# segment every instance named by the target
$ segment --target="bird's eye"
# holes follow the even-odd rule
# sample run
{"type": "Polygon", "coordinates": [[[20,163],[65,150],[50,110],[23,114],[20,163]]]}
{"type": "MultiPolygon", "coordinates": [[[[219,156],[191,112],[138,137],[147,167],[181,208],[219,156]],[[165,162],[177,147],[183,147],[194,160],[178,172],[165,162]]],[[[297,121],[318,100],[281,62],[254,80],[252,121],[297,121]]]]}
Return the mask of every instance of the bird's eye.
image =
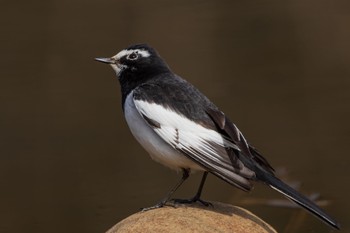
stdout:
{"type": "Polygon", "coordinates": [[[127,58],[129,60],[136,60],[138,58],[138,54],[136,53],[132,53],[128,55],[127,58]]]}

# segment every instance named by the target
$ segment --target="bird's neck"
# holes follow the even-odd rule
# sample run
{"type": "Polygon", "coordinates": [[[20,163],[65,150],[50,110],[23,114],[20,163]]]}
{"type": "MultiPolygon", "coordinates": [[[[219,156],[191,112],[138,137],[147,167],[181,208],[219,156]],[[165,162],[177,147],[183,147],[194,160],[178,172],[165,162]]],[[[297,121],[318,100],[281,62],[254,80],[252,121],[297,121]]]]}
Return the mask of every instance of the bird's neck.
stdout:
{"type": "Polygon", "coordinates": [[[124,104],[127,97],[133,90],[139,86],[139,85],[144,84],[162,75],[167,74],[167,73],[172,74],[171,70],[167,67],[162,68],[164,69],[159,69],[155,70],[145,71],[137,73],[126,73],[119,77],[120,86],[121,86],[122,101],[123,111],[124,109],[124,104]]]}

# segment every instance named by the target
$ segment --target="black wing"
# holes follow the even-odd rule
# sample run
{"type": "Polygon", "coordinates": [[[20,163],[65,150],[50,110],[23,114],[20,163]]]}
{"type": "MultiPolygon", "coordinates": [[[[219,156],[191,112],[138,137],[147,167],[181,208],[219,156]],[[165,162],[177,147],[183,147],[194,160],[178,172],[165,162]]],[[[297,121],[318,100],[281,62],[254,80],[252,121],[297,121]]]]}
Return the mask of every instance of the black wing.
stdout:
{"type": "Polygon", "coordinates": [[[203,167],[208,171],[235,186],[247,191],[253,187],[249,180],[255,179],[255,174],[237,158],[237,153],[240,149],[229,136],[222,134],[218,131],[215,123],[205,110],[207,106],[216,107],[196,89],[190,86],[177,83],[173,86],[168,83],[165,87],[158,83],[148,83],[140,86],[133,91],[134,103],[140,114],[154,131],[167,143],[203,167]],[[204,130],[208,130],[208,133],[198,133],[204,130]],[[195,103],[192,97],[197,97],[195,103]],[[188,88],[180,88],[185,86],[188,88]],[[159,117],[160,113],[163,117],[159,117]],[[178,119],[174,120],[175,116],[178,119]],[[195,112],[195,114],[190,113],[195,112]]]}

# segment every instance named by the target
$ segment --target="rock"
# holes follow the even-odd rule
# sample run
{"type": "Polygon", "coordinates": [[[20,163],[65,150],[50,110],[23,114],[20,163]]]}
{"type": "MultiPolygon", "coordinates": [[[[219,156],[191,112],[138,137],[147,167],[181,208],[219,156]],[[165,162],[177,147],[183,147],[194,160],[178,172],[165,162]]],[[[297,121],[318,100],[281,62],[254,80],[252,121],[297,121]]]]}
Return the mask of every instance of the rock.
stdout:
{"type": "Polygon", "coordinates": [[[276,231],[268,224],[250,212],[242,208],[226,204],[216,202],[212,202],[213,206],[207,207],[197,204],[176,205],[176,208],[172,207],[165,207],[134,214],[130,216],[118,223],[105,233],[147,233],[154,232],[181,233],[186,232],[215,233],[219,232],[223,233],[227,232],[242,233],[276,233],[276,231]]]}

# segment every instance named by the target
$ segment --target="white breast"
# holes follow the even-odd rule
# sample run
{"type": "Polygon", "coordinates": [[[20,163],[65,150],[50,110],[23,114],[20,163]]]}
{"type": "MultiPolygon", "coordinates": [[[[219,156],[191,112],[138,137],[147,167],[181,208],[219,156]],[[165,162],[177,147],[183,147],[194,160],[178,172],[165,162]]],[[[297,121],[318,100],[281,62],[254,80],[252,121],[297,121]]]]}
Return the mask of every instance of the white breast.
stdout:
{"type": "Polygon", "coordinates": [[[205,170],[181,153],[177,151],[168,144],[154,132],[154,130],[149,126],[136,109],[133,98],[133,93],[131,92],[127,97],[124,106],[124,115],[128,125],[133,135],[136,139],[150,155],[154,160],[164,165],[173,169],[177,170],[181,168],[190,168],[196,170],[205,170]]]}

